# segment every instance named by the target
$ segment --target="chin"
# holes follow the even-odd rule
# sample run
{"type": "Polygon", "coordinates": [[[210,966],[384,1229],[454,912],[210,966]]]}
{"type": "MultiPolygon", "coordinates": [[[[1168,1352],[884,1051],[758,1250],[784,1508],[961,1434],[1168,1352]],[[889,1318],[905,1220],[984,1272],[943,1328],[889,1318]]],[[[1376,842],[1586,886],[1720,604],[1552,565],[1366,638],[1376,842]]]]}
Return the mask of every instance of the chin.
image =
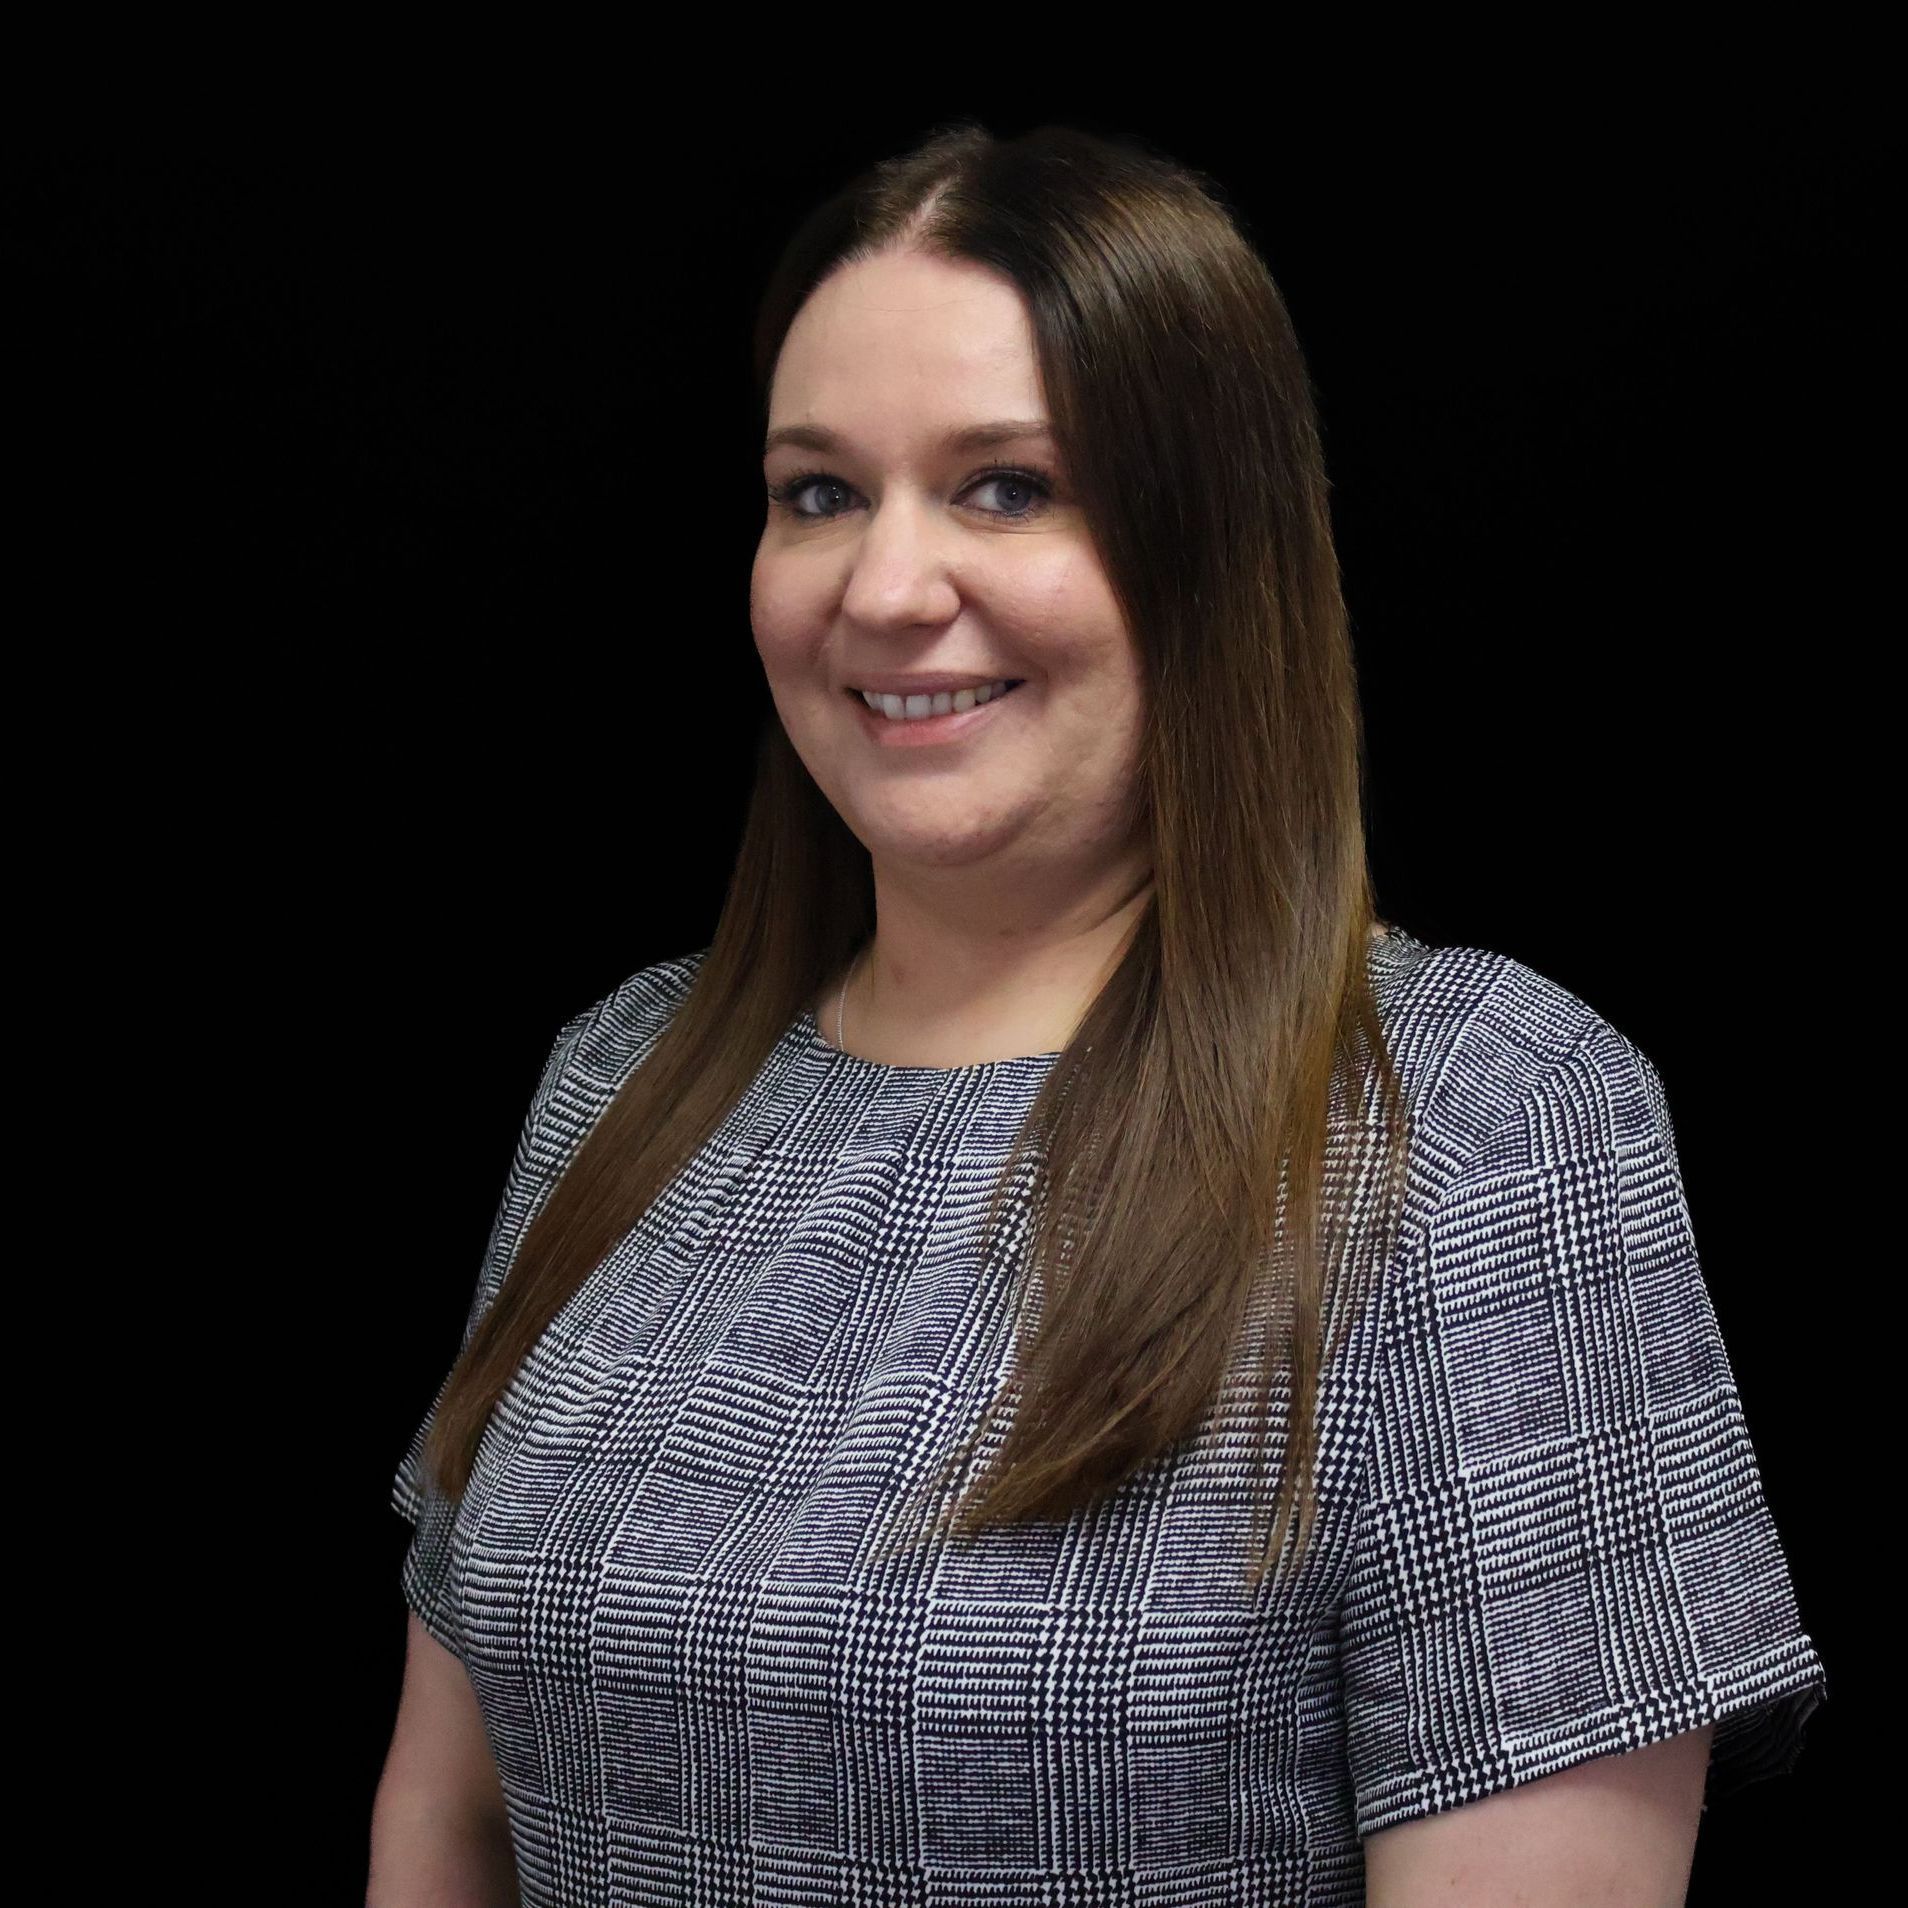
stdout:
{"type": "Polygon", "coordinates": [[[980,861],[1002,849],[1012,839],[1012,827],[995,815],[964,829],[941,814],[918,829],[910,829],[904,821],[882,822],[871,818],[867,825],[854,830],[876,859],[925,867],[956,867],[980,861]]]}

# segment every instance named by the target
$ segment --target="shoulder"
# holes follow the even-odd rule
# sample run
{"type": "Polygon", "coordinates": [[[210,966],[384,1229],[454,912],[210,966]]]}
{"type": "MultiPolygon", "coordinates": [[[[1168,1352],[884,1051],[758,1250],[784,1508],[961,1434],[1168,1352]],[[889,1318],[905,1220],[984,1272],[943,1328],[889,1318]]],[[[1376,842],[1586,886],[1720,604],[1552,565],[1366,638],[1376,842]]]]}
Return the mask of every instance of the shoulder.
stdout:
{"type": "Polygon", "coordinates": [[[644,1058],[690,990],[707,948],[674,955],[636,970],[594,1003],[569,1018],[558,1037],[558,1047],[567,1067],[609,1081],[619,1080],[644,1058]]]}
{"type": "Polygon", "coordinates": [[[1374,989],[1381,1020],[1412,1118],[1414,1150],[1422,1174],[1439,1186],[1464,1173],[1564,1156],[1589,1144],[1619,1145],[1625,1132],[1650,1127],[1663,1118],[1662,1083],[1648,1057],[1590,1003],[1556,979],[1506,953],[1471,945],[1433,946],[1396,927],[1374,951],[1374,989]]]}
{"type": "Polygon", "coordinates": [[[706,949],[665,959],[638,970],[591,1004],[571,1015],[557,1031],[532,1099],[524,1130],[525,1159],[539,1162],[544,1177],[553,1178],[572,1149],[624,1081],[648,1055],[676,1007],[686,996],[706,949]]]}

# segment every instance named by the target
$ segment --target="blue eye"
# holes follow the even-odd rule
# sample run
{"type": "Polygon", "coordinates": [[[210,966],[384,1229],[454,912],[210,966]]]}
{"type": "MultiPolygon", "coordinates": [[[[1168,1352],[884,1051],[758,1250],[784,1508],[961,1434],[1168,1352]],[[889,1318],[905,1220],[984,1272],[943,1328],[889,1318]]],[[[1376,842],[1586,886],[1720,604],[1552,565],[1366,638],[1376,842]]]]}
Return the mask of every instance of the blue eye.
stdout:
{"type": "MultiPolygon", "coordinates": [[[[1023,521],[1042,514],[1052,503],[1053,481],[1040,473],[1028,469],[999,467],[976,474],[968,489],[994,483],[1026,495],[1030,501],[1025,509],[994,509],[984,512],[1011,521],[1023,521]]],[[[796,506],[796,498],[813,484],[848,492],[850,487],[829,472],[817,469],[796,474],[780,485],[768,486],[768,495],[775,504],[798,521],[829,522],[844,513],[840,510],[807,511],[796,506]]]]}

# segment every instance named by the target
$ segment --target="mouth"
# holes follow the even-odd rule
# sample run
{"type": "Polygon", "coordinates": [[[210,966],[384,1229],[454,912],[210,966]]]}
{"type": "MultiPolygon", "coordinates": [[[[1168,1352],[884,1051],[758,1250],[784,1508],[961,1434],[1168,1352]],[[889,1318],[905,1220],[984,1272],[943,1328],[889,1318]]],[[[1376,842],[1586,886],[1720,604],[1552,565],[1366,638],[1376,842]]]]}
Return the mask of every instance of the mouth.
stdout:
{"type": "MultiPolygon", "coordinates": [[[[949,710],[917,716],[888,716],[881,710],[869,710],[880,719],[897,723],[919,722],[937,719],[937,715],[967,713],[968,709],[960,709],[950,706],[949,710]]],[[[990,703],[1022,686],[1025,679],[1001,679],[1006,686],[987,699],[990,703]]],[[[842,692],[862,707],[867,708],[864,691],[851,687],[842,692]]],[[[983,703],[969,703],[969,708],[987,706],[983,703]]],[[[901,697],[903,703],[909,698],[901,697]]]]}
{"type": "Polygon", "coordinates": [[[964,710],[950,708],[946,713],[914,717],[890,717],[869,707],[859,689],[844,690],[867,733],[880,745],[891,747],[921,746],[964,739],[992,721],[995,712],[1015,695],[1026,679],[1005,679],[1007,687],[983,702],[964,710]]]}

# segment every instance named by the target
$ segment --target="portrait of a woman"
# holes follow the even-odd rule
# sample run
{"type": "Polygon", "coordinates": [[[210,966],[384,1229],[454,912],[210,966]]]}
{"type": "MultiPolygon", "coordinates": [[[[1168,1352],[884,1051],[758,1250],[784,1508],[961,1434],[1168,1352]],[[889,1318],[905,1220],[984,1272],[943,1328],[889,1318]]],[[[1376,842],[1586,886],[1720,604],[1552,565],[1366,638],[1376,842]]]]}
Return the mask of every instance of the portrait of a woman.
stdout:
{"type": "Polygon", "coordinates": [[[747,603],[771,707],[725,900],[708,942],[642,968],[560,1027],[523,1124],[455,1360],[395,1472],[410,1628],[403,1691],[372,1830],[371,1908],[406,1900],[409,1879],[523,1904],[1145,1904],[1682,1901],[1705,1799],[1791,1770],[1827,1678],[1801,1614],[1696,1252],[1664,1079],[1643,1049],[1561,983],[1489,947],[1432,944],[1380,911],[1368,864],[1363,725],[1311,379],[1282,295],[1216,182],[1147,147],[1052,125],[1009,139],[962,121],[867,169],[788,236],[755,321],[763,512],[747,603]]]}

